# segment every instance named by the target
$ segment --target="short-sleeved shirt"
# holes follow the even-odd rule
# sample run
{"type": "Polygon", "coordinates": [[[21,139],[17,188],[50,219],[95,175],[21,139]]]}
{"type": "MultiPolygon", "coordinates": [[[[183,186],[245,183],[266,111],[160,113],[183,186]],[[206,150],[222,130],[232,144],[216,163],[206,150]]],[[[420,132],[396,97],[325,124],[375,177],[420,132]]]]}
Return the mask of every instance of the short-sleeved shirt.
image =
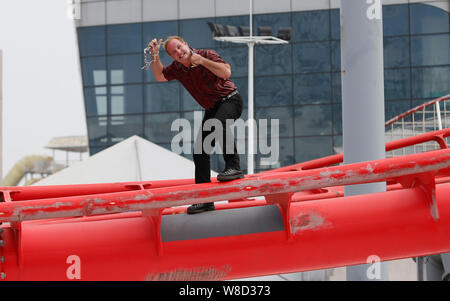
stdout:
{"type": "MultiPolygon", "coordinates": [[[[216,103],[236,89],[235,83],[228,79],[223,79],[217,76],[205,67],[201,65],[193,67],[187,67],[177,61],[173,61],[170,65],[164,67],[163,72],[164,77],[169,81],[175,79],[177,79],[201,106],[207,110],[213,108],[216,103]]],[[[214,62],[226,63],[215,50],[195,49],[194,52],[214,62]]]]}

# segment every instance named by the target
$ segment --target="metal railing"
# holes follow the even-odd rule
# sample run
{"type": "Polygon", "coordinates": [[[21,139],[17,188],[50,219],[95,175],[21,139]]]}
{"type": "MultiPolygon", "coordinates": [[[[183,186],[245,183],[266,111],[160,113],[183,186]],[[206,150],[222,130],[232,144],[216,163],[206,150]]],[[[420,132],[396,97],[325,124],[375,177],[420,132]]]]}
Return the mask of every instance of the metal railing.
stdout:
{"type": "MultiPolygon", "coordinates": [[[[386,129],[386,142],[388,142],[422,134],[433,131],[441,130],[449,127],[450,123],[450,112],[447,108],[447,105],[450,101],[450,93],[448,95],[429,101],[403,113],[387,121],[385,125],[386,129]]],[[[438,149],[440,146],[432,141],[420,144],[417,144],[397,150],[388,151],[385,157],[394,157],[400,155],[410,154],[438,149]]]]}

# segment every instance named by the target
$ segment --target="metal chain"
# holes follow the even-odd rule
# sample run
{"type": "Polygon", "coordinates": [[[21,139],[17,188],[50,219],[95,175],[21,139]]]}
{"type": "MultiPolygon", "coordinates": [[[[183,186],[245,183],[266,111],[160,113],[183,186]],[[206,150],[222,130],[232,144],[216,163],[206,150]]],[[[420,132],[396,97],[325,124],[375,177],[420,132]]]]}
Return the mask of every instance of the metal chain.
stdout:
{"type": "MultiPolygon", "coordinates": [[[[144,62],[145,64],[142,68],[141,66],[141,70],[148,70],[153,62],[156,62],[156,59],[159,55],[159,51],[158,51],[152,55],[152,60],[150,61],[148,61],[148,56],[152,47],[150,46],[144,49],[144,62]]],[[[193,68],[197,66],[196,64],[192,63],[191,68],[193,68]]],[[[194,51],[191,49],[190,48],[191,54],[194,54],[194,51]]]]}
{"type": "Polygon", "coordinates": [[[152,47],[151,46],[144,49],[144,58],[145,66],[141,67],[141,70],[148,70],[153,62],[156,62],[156,58],[157,58],[159,54],[158,52],[152,55],[152,60],[150,61],[148,61],[148,54],[149,54],[152,47]]]}

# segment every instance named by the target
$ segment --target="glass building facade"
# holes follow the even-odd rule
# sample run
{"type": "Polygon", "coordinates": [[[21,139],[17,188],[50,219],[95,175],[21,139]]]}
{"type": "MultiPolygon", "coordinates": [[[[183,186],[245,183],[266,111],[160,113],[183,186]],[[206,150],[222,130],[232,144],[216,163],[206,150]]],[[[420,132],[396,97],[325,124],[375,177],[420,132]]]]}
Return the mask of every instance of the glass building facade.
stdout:
{"type": "MultiPolygon", "coordinates": [[[[156,82],[151,69],[145,71],[140,68],[144,65],[142,51],[153,38],[165,38],[171,35],[180,35],[194,48],[213,48],[232,66],[232,78],[242,95],[246,107],[248,88],[248,49],[246,45],[217,42],[213,38],[207,22],[240,26],[249,26],[249,15],[215,17],[77,27],[90,151],[91,155],[133,135],[138,135],[170,150],[172,138],[179,132],[171,131],[171,123],[179,117],[193,121],[194,112],[203,110],[178,81],[156,82]]],[[[333,154],[342,147],[342,139],[340,37],[340,24],[339,9],[322,9],[318,10],[259,14],[253,15],[253,28],[260,26],[271,26],[275,33],[279,27],[292,27],[292,37],[288,45],[255,45],[254,69],[255,119],[279,119],[279,140],[280,150],[279,167],[333,154]]],[[[450,24],[448,11],[437,6],[420,3],[383,5],[385,101],[385,120],[389,119],[415,106],[437,97],[450,93],[450,24]]],[[[220,171],[224,168],[223,158],[213,154],[211,168],[220,171]]],[[[163,64],[168,65],[172,60],[163,49],[160,53],[163,64]]],[[[259,154],[255,158],[255,172],[268,168],[261,165],[259,154]]],[[[241,167],[246,170],[246,155],[241,155],[241,167]]],[[[246,120],[248,112],[245,108],[242,118],[246,120]]],[[[448,7],[448,1],[440,1],[448,7]]]]}

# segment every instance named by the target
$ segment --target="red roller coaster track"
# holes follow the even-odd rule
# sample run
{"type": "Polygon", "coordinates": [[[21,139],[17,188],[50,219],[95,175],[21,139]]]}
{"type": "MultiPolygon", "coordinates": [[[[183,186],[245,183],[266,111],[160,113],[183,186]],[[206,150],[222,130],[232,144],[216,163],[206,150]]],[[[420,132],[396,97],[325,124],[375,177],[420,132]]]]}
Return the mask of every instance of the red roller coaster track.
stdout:
{"type": "Polygon", "coordinates": [[[3,201],[0,205],[1,238],[0,242],[1,278],[5,280],[220,280],[321,269],[365,263],[368,257],[376,254],[382,261],[450,252],[450,152],[444,139],[450,135],[450,128],[386,143],[386,151],[434,140],[442,149],[422,153],[361,163],[342,165],[342,155],[336,155],[248,176],[241,180],[222,183],[194,184],[192,179],[130,183],[26,187],[1,187],[3,201]],[[347,197],[343,194],[343,185],[367,183],[387,181],[387,192],[347,197]],[[228,200],[228,203],[218,203],[216,211],[193,215],[186,215],[186,207],[175,206],[228,200]],[[254,200],[248,199],[257,196],[265,198],[254,200]]]}

